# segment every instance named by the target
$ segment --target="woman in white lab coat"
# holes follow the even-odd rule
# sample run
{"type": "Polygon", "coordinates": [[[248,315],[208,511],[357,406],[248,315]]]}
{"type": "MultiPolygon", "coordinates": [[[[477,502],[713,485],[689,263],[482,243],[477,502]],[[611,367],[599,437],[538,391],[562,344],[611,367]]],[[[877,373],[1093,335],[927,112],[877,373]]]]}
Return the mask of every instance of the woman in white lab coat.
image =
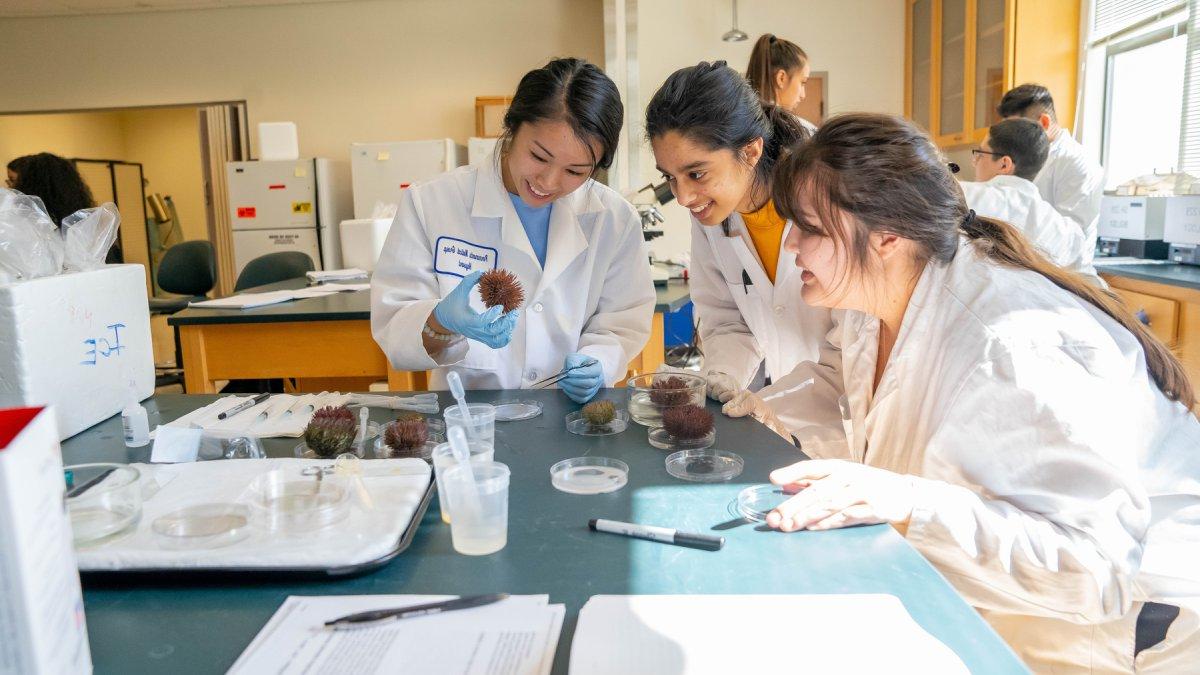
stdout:
{"type": "Polygon", "coordinates": [[[480,166],[462,167],[405,191],[372,280],[372,332],[394,368],[405,370],[434,370],[431,386],[443,389],[450,368],[459,372],[467,388],[520,389],[571,367],[560,388],[578,403],[592,398],[600,387],[616,383],[649,337],[655,298],[639,220],[631,204],[591,176],[612,163],[624,117],[616,85],[594,65],[578,59],[558,59],[523,76],[504,119],[505,132],[494,155],[480,166]],[[475,286],[482,271],[500,267],[514,274],[525,291],[524,312],[484,308],[475,286]]]}
{"type": "Polygon", "coordinates": [[[802,489],[768,516],[768,524],[785,531],[820,530],[858,524],[891,523],[963,594],[1036,672],[1187,672],[1200,663],[1197,611],[1200,586],[1200,423],[1190,411],[1195,393],[1177,359],[1110,295],[1047,260],[1012,226],[971,213],[932,141],[912,123],[893,116],[860,114],[831,118],[802,150],[782,162],[775,179],[775,203],[797,223],[786,244],[804,267],[806,301],[844,311],[819,362],[807,362],[759,395],[743,392],[725,405],[730,415],[752,414],[795,435],[811,459],[772,472],[771,481],[802,489]]]}
{"type": "Polygon", "coordinates": [[[770,170],[787,147],[809,136],[795,116],[774,106],[763,107],[745,79],[720,61],[681,69],[670,76],[653,97],[646,111],[646,129],[658,166],[680,204],[692,212],[690,291],[697,311],[709,397],[722,402],[749,384],[765,359],[767,377],[780,378],[803,360],[816,358],[819,345],[831,325],[828,309],[809,307],[800,297],[800,270],[794,265],[794,256],[780,249],[791,224],[778,215],[770,198],[770,170]]]}

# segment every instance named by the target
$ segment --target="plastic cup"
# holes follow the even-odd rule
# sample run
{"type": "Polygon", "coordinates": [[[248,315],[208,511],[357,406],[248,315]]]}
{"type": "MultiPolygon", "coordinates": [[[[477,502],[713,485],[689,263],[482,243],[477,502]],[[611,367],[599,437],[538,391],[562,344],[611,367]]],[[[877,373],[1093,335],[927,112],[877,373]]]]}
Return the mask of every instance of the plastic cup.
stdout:
{"type": "Polygon", "coordinates": [[[506,465],[493,461],[476,463],[470,467],[474,475],[474,483],[463,483],[461,474],[468,468],[456,464],[445,471],[445,482],[449,489],[448,499],[452,515],[451,528],[452,546],[458,553],[466,555],[488,555],[504,548],[507,540],[509,469],[506,465]],[[477,503],[470,508],[466,508],[468,496],[461,490],[474,488],[477,503]]]}
{"type": "MultiPolygon", "coordinates": [[[[432,455],[442,520],[446,523],[451,523],[450,512],[444,484],[443,475],[448,468],[454,466],[454,461],[451,448],[449,443],[440,443],[434,449],[432,455]]],[[[490,442],[478,441],[467,441],[472,463],[487,463],[494,461],[494,447],[490,442]]]]}
{"type": "Polygon", "coordinates": [[[443,415],[446,425],[446,431],[455,426],[464,427],[464,431],[468,440],[478,440],[493,444],[495,427],[495,407],[488,403],[468,403],[467,409],[474,431],[466,428],[466,421],[458,405],[449,406],[444,411],[443,415]]]}

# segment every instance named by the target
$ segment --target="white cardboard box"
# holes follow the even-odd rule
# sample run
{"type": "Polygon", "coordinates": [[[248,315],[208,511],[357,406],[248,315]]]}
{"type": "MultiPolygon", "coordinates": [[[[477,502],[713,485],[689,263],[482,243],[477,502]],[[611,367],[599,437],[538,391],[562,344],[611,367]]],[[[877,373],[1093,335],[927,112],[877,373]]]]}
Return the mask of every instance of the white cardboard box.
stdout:
{"type": "Polygon", "coordinates": [[[113,265],[90,271],[71,273],[0,285],[0,394],[13,395],[24,405],[54,405],[60,439],[67,438],[119,412],[127,402],[130,381],[139,401],[154,394],[154,370],[148,306],[143,267],[139,265],[113,265]]]}
{"type": "Polygon", "coordinates": [[[47,409],[0,410],[0,674],[62,675],[91,672],[92,668],[86,629],[83,601],[64,495],[66,489],[54,413],[47,409]]]}

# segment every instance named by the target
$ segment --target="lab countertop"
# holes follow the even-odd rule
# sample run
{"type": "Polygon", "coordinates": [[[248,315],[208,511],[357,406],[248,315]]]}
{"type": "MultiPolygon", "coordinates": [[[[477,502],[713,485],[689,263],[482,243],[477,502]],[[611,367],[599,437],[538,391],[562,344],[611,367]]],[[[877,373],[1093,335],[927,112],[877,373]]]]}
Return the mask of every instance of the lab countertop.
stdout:
{"type": "MultiPolygon", "coordinates": [[[[167,322],[173,326],[217,324],[292,322],[309,321],[370,320],[370,292],[365,290],[332,294],[320,297],[302,299],[250,309],[210,309],[190,307],[170,316],[167,322]]],[[[671,280],[667,286],[656,286],[656,313],[667,313],[676,311],[690,301],[690,292],[687,283],[681,280],[671,280]]],[[[265,292],[277,290],[292,290],[306,287],[307,279],[297,278],[246,290],[245,292],[265,292]]],[[[346,283],[363,283],[360,278],[346,283]]]]}
{"type": "MultiPolygon", "coordinates": [[[[567,613],[552,672],[566,673],[579,610],[595,594],[788,594],[885,593],[895,595],[924,629],[957,653],[973,674],[1026,672],[1012,652],[933,567],[892,528],[885,525],[785,534],[737,518],[730,509],[740,489],[765,482],[770,470],[802,458],[797,449],[750,418],[727,418],[712,401],[707,405],[716,415],[717,448],[736,449],[746,462],[743,474],[729,482],[708,484],[679,482],[664,471],[665,453],[647,445],[646,428],[631,422],[625,433],[606,437],[582,437],[565,432],[564,415],[579,408],[557,391],[473,391],[472,401],[538,400],[544,405],[543,415],[527,421],[497,423],[495,459],[510,466],[511,476],[507,547],[492,555],[477,557],[455,554],[436,501],[431,504],[409,549],[376,572],[352,578],[324,579],[227,575],[218,579],[84,577],[84,599],[90,644],[96,673],[206,673],[226,671],[288,595],[548,593],[551,602],[566,604],[567,613]],[[586,496],[566,494],[552,488],[548,468],[558,460],[583,455],[615,457],[630,465],[629,484],[614,493],[586,496]],[[725,536],[725,547],[716,553],[587,531],[587,520],[598,517],[664,526],[725,536]]],[[[145,462],[150,448],[126,449],[118,416],[62,443],[64,462],[145,462]]],[[[147,400],[151,425],[167,422],[213,400],[212,396],[163,395],[147,400]]],[[[289,456],[296,439],[263,439],[271,456],[289,456]]],[[[600,395],[624,406],[626,391],[611,388],[600,395]]],[[[375,421],[387,420],[389,410],[371,409],[375,421]]],[[[872,649],[872,635],[862,635],[863,648],[872,649]]],[[[442,406],[452,402],[447,392],[440,392],[442,406]]]]}
{"type": "Polygon", "coordinates": [[[1185,265],[1177,263],[1166,263],[1160,264],[1151,262],[1136,264],[1112,264],[1106,265],[1103,258],[1098,258],[1093,262],[1097,270],[1101,274],[1123,277],[1195,290],[1200,290],[1200,266],[1185,265]]]}

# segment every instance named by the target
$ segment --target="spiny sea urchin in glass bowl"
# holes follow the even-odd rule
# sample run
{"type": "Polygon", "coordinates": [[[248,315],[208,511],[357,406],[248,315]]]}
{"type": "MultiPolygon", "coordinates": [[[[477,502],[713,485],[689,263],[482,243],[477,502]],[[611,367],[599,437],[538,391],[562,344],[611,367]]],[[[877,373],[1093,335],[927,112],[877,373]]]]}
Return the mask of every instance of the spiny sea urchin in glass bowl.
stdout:
{"type": "Polygon", "coordinates": [[[662,416],[666,410],[685,405],[704,406],[706,382],[705,378],[697,375],[678,373],[651,373],[629,379],[626,384],[629,395],[629,416],[633,421],[648,427],[662,427],[662,416]]]}

